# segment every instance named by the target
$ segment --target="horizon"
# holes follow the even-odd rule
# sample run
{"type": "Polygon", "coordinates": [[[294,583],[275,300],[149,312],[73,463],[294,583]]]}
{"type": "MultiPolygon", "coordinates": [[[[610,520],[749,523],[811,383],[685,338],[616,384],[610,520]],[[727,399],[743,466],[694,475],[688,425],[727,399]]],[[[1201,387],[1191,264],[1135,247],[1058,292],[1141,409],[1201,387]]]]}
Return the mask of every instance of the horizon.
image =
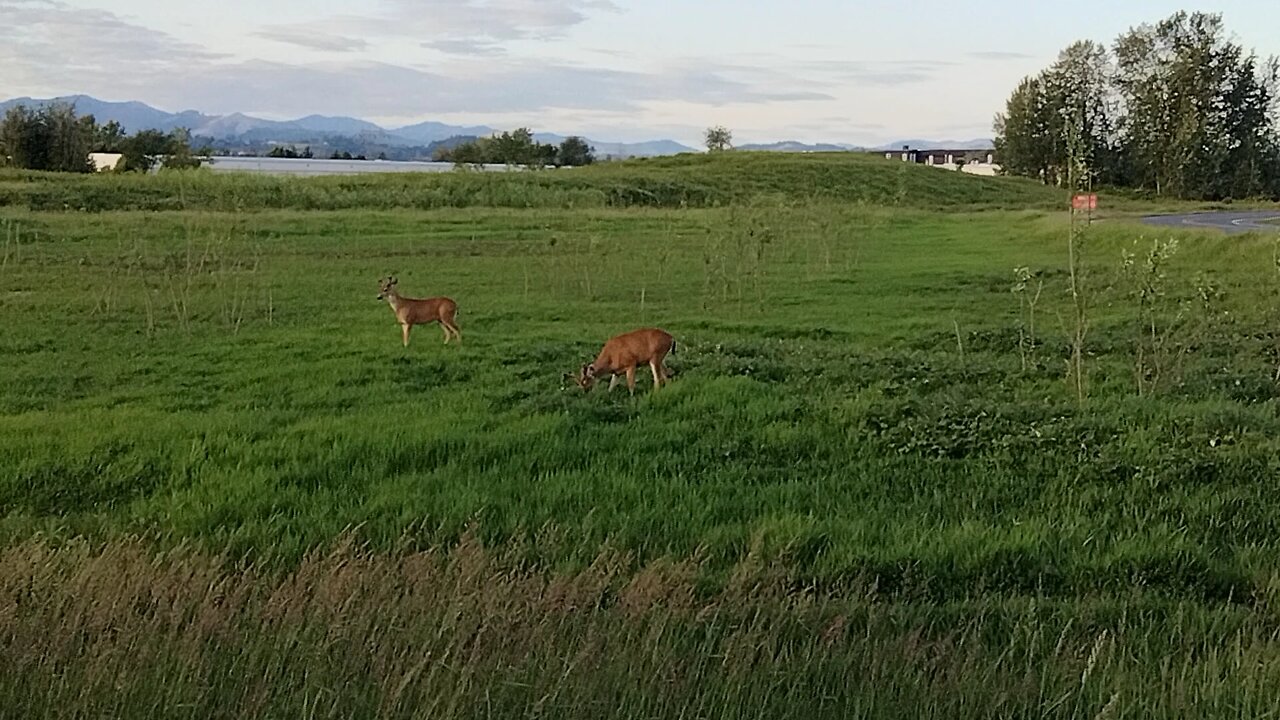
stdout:
{"type": "MultiPolygon", "coordinates": [[[[739,7],[717,0],[673,11],[674,3],[641,4],[630,0],[384,0],[363,11],[347,0],[278,2],[268,23],[247,0],[229,0],[219,5],[179,8],[149,0],[0,0],[0,99],[84,95],[110,102],[138,101],[167,112],[197,111],[209,115],[243,114],[267,120],[292,120],[312,115],[361,118],[390,130],[427,121],[586,136],[603,143],[669,139],[697,148],[706,126],[727,125],[739,145],[790,141],[875,147],[910,138],[963,142],[992,137],[991,121],[1019,80],[1048,66],[1064,46],[1083,38],[1109,44],[1129,27],[1159,20],[1182,8],[1177,3],[1144,1],[1124,7],[1083,0],[1066,12],[997,0],[978,11],[925,0],[908,14],[883,1],[852,7],[830,0],[739,7]]],[[[1264,56],[1280,54],[1280,42],[1254,30],[1280,21],[1280,9],[1238,1],[1203,4],[1198,10],[1221,13],[1234,40],[1264,56]]]]}
{"type": "MultiPolygon", "coordinates": [[[[204,113],[198,108],[183,108],[177,109],[159,108],[139,100],[109,100],[82,93],[50,97],[32,97],[0,98],[0,106],[16,103],[20,105],[30,102],[34,106],[63,101],[77,108],[77,101],[88,100],[108,105],[122,105],[139,104],[146,108],[174,116],[194,112],[212,120],[220,120],[236,116],[271,122],[291,123],[309,120],[349,120],[373,122],[356,116],[323,115],[318,113],[279,119],[269,119],[237,111],[226,115],[215,115],[204,113]]],[[[835,147],[873,151],[896,149],[901,144],[910,143],[911,149],[927,149],[921,143],[929,145],[929,149],[943,149],[948,142],[958,146],[992,141],[989,134],[983,137],[921,138],[898,137],[894,140],[876,145],[816,141],[804,142],[789,138],[738,143],[737,146],[769,146],[796,143],[812,146],[829,145],[835,147]]],[[[632,141],[621,141],[608,138],[594,138],[571,132],[561,132],[556,129],[529,128],[535,136],[580,137],[604,145],[637,145],[649,143],[681,142],[671,138],[653,137],[632,141]]],[[[445,124],[449,128],[460,130],[487,130],[495,134],[517,129],[480,126],[460,126],[445,124]]],[[[430,119],[404,126],[377,126],[392,135],[420,124],[428,124],[437,122],[430,119]]],[[[326,131],[316,139],[321,140],[324,136],[355,137],[338,131],[326,131]]],[[[79,115],[97,116],[93,111],[77,109],[79,115]]],[[[147,127],[125,128],[125,132],[131,134],[147,127]]],[[[692,150],[702,149],[695,143],[685,143],[692,150]]],[[[302,145],[302,142],[284,142],[280,144],[302,145]]],[[[104,122],[109,115],[97,119],[104,122]]],[[[460,133],[450,137],[465,137],[460,133]]],[[[199,129],[187,127],[193,132],[199,129]]]]}

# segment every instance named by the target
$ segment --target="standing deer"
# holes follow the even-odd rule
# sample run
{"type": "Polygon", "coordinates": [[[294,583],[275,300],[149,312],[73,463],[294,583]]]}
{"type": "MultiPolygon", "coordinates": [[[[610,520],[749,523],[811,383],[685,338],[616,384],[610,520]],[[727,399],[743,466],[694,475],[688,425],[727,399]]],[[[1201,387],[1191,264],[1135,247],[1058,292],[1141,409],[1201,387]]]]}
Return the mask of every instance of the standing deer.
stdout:
{"type": "Polygon", "coordinates": [[[396,277],[388,277],[380,281],[380,292],[377,298],[388,302],[402,328],[403,342],[404,346],[408,346],[411,327],[418,324],[440,323],[444,334],[444,341],[447,345],[452,336],[461,342],[461,335],[456,324],[457,303],[448,297],[437,297],[421,299],[401,296],[396,289],[398,281],[396,277]]]}
{"type": "Polygon", "coordinates": [[[565,378],[572,381],[585,390],[590,389],[598,378],[606,374],[612,375],[609,390],[613,390],[619,379],[619,374],[624,372],[629,390],[634,393],[636,367],[647,363],[652,370],[654,381],[654,391],[658,390],[664,382],[669,382],[670,377],[662,362],[668,353],[676,354],[676,340],[668,333],[658,328],[644,328],[615,336],[607,341],[594,362],[584,365],[577,375],[566,374],[565,378]]]}

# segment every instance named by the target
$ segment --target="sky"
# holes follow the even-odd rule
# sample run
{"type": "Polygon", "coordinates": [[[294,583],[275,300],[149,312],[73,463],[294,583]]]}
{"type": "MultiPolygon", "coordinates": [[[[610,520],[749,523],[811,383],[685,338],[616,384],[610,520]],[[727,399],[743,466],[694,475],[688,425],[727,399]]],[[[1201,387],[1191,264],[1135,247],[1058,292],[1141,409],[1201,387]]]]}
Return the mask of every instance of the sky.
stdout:
{"type": "Polygon", "coordinates": [[[168,111],[194,109],[209,114],[244,113],[275,120],[313,114],[354,116],[392,128],[426,120],[586,135],[603,142],[669,138],[696,145],[706,126],[731,127],[736,143],[786,140],[875,144],[905,139],[964,140],[991,136],[991,121],[1019,80],[1049,65],[1063,47],[1080,38],[1110,43],[1129,27],[1163,18],[1180,9],[1221,12],[1236,40],[1264,55],[1280,54],[1280,3],[1269,0],[1234,0],[1189,6],[1150,0],[1011,1],[867,0],[217,0],[0,0],[0,98],[88,94],[108,101],[139,100],[168,111]]]}

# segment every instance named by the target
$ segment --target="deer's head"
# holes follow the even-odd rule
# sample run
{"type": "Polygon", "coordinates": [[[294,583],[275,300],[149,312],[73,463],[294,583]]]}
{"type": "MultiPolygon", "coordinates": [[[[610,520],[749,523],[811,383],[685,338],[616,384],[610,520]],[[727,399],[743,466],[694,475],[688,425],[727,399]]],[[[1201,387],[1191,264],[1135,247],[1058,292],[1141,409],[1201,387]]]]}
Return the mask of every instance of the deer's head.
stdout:
{"type": "Polygon", "coordinates": [[[392,294],[399,280],[393,276],[388,276],[380,281],[380,291],[377,297],[378,300],[383,300],[392,294]]]}
{"type": "Polygon", "coordinates": [[[564,380],[572,382],[584,390],[590,389],[593,385],[596,379],[596,370],[592,364],[588,364],[581,367],[577,374],[564,374],[564,380]]]}

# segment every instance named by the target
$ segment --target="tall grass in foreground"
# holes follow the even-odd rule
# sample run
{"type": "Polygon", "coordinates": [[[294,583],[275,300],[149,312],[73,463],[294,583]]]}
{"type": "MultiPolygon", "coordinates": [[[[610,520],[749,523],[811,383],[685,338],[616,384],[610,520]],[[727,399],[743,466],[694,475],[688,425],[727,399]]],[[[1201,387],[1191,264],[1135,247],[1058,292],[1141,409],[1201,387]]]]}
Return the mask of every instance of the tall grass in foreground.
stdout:
{"type": "Polygon", "coordinates": [[[185,548],[155,556],[144,542],[118,541],[99,547],[32,540],[0,549],[0,718],[337,717],[951,718],[1032,717],[1057,718],[1264,717],[1280,704],[1280,650],[1274,619],[1252,611],[1140,600],[1061,607],[1033,600],[984,599],[941,606],[877,600],[873,593],[829,597],[789,587],[771,569],[746,558],[724,589],[708,595],[696,587],[697,562],[659,561],[633,572],[624,557],[604,551],[588,569],[567,576],[533,572],[466,535],[450,550],[373,555],[343,542],[312,554],[289,573],[265,571],[185,548]]]}

